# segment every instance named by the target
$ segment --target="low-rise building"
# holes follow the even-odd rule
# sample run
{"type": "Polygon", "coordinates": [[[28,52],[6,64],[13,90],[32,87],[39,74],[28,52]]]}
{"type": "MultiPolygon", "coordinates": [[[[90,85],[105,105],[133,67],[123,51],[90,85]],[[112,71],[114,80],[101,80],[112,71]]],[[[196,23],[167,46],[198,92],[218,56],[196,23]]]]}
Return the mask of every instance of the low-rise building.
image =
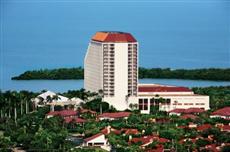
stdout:
{"type": "Polygon", "coordinates": [[[224,107],[226,108],[222,108],[213,112],[210,117],[213,118],[221,118],[230,120],[230,107],[224,107]]]}
{"type": "Polygon", "coordinates": [[[186,87],[171,86],[167,85],[151,84],[139,84],[138,87],[138,107],[142,114],[143,113],[150,113],[150,109],[154,106],[158,106],[160,111],[167,111],[167,112],[175,109],[179,109],[198,108],[208,110],[209,108],[209,96],[194,94],[194,92],[188,88],[186,87]]]}
{"type": "Polygon", "coordinates": [[[106,139],[104,134],[103,133],[99,133],[97,134],[96,134],[92,136],[85,139],[84,140],[83,146],[92,147],[99,147],[108,151],[112,150],[111,149],[110,145],[108,141],[108,139],[106,139]]]}

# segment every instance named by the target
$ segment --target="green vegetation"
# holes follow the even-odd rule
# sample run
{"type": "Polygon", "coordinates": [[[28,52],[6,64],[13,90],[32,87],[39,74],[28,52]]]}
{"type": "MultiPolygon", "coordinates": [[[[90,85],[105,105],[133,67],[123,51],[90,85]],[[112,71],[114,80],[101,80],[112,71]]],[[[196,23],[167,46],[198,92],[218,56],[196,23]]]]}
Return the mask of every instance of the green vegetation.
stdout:
{"type": "Polygon", "coordinates": [[[228,106],[230,106],[230,86],[221,86],[217,87],[203,87],[205,88],[198,87],[191,89],[195,92],[193,93],[204,95],[208,95],[210,98],[210,107],[213,111],[214,110],[228,106]]]}
{"type": "MultiPolygon", "coordinates": [[[[213,68],[207,69],[179,69],[173,70],[169,68],[162,69],[160,68],[153,68],[149,69],[140,67],[139,70],[139,77],[140,79],[147,78],[156,78],[177,79],[182,79],[203,80],[207,80],[226,81],[230,81],[230,70],[229,68],[225,69],[217,69],[213,68]]],[[[70,68],[50,69],[41,70],[27,71],[22,74],[18,76],[12,77],[12,80],[35,80],[42,79],[57,80],[78,79],[83,79],[84,77],[84,69],[80,67],[76,68],[70,68]]]]}
{"type": "Polygon", "coordinates": [[[41,79],[54,80],[60,80],[77,79],[83,79],[84,77],[84,70],[80,67],[76,68],[67,68],[51,69],[39,70],[27,71],[20,75],[15,77],[12,77],[12,80],[37,80],[41,79]]]}
{"type": "MultiPolygon", "coordinates": [[[[169,116],[167,113],[158,111],[155,108],[152,113],[148,115],[144,114],[140,114],[138,110],[133,110],[132,113],[127,120],[125,119],[109,121],[108,120],[98,121],[93,117],[85,115],[81,116],[88,121],[84,125],[76,124],[65,124],[62,117],[45,118],[50,109],[48,106],[36,109],[30,99],[36,97],[39,93],[24,91],[17,92],[13,91],[0,92],[0,151],[11,151],[11,148],[20,147],[25,150],[30,151],[74,151],[78,152],[82,151],[103,152],[104,150],[97,148],[73,148],[76,146],[70,140],[66,140],[72,133],[77,134],[84,134],[86,138],[98,133],[107,126],[120,130],[123,128],[135,128],[142,134],[138,135],[133,135],[132,138],[139,137],[146,135],[159,134],[160,138],[165,138],[171,141],[162,145],[167,149],[176,148],[177,152],[192,151],[208,144],[219,143],[230,143],[230,133],[221,131],[219,128],[215,127],[215,123],[221,123],[228,124],[230,120],[216,119],[209,118],[209,114],[215,109],[229,106],[230,96],[230,86],[224,87],[193,88],[194,92],[202,94],[209,95],[211,100],[211,110],[197,116],[199,118],[194,120],[188,119],[186,120],[182,119],[178,116],[169,116]],[[200,132],[193,128],[182,129],[177,127],[187,125],[192,122],[199,125],[209,123],[214,127],[200,132]],[[195,142],[188,141],[182,144],[179,142],[184,138],[196,138],[197,136],[201,136],[201,138],[195,142]],[[209,135],[212,135],[213,141],[206,140],[209,135]],[[168,120],[162,123],[156,120],[168,120]],[[152,122],[153,119],[157,121],[152,122]]],[[[98,113],[102,110],[103,112],[110,111],[116,111],[101,100],[101,95],[80,89],[81,90],[74,90],[61,94],[70,98],[74,97],[78,97],[87,101],[87,103],[82,105],[85,108],[98,111],[98,113]]],[[[124,132],[120,134],[112,133],[106,136],[114,149],[118,152],[134,152],[143,151],[140,147],[141,142],[139,143],[129,143],[129,136],[123,134],[124,132]]],[[[146,148],[155,148],[160,143],[154,142],[146,148]]],[[[229,146],[225,146],[221,151],[229,151],[229,146]]]]}
{"type": "Polygon", "coordinates": [[[148,68],[139,68],[139,77],[140,79],[145,78],[158,78],[177,79],[182,79],[201,80],[215,80],[230,81],[230,69],[217,69],[213,68],[207,69],[179,69],[173,70],[169,68],[164,69],[158,68],[146,69],[148,68]]]}

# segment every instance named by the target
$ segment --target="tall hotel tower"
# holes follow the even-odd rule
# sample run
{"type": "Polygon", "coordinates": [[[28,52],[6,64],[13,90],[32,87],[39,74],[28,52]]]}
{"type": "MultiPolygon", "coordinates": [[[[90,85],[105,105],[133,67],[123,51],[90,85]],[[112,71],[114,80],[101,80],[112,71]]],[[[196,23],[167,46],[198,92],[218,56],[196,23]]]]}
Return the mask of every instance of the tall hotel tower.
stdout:
{"type": "Polygon", "coordinates": [[[84,86],[86,90],[94,92],[98,92],[99,90],[103,90],[103,100],[107,102],[112,105],[119,110],[127,109],[130,103],[136,103],[137,98],[138,72],[138,43],[134,37],[130,33],[119,32],[101,31],[103,32],[97,32],[92,38],[87,51],[84,62],[84,86]]]}

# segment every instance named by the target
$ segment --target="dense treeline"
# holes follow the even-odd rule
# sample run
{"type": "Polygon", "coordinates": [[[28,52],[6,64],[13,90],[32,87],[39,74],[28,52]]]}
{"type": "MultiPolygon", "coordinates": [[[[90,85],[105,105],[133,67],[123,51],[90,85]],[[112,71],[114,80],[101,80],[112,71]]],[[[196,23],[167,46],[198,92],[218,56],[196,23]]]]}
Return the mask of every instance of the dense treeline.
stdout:
{"type": "Polygon", "coordinates": [[[173,70],[169,68],[162,69],[160,68],[154,68],[150,69],[144,68],[139,68],[139,78],[162,78],[173,79],[171,78],[179,79],[183,79],[202,80],[218,80],[229,81],[230,79],[230,68],[224,69],[208,68],[210,69],[179,69],[173,70]]]}
{"type": "Polygon", "coordinates": [[[197,94],[208,95],[210,98],[210,108],[213,110],[221,108],[228,106],[230,106],[230,86],[221,86],[217,87],[196,87],[191,89],[197,94]]]}
{"type": "Polygon", "coordinates": [[[84,77],[84,71],[82,67],[78,67],[76,68],[67,68],[51,69],[39,70],[27,71],[20,75],[15,77],[12,77],[12,80],[32,80],[41,79],[58,80],[76,79],[83,79],[84,77]]]}
{"type": "MultiPolygon", "coordinates": [[[[173,70],[169,68],[162,69],[160,68],[151,68],[151,69],[140,67],[139,70],[139,77],[140,79],[147,78],[157,78],[178,79],[182,79],[203,80],[213,80],[230,81],[230,68],[224,69],[218,69],[214,68],[206,69],[179,69],[173,70]]],[[[27,71],[24,73],[18,76],[11,78],[14,80],[29,80],[42,79],[59,80],[64,79],[62,80],[69,79],[83,79],[84,77],[84,69],[80,67],[76,68],[66,68],[54,69],[48,70],[50,69],[41,70],[27,71]]]]}

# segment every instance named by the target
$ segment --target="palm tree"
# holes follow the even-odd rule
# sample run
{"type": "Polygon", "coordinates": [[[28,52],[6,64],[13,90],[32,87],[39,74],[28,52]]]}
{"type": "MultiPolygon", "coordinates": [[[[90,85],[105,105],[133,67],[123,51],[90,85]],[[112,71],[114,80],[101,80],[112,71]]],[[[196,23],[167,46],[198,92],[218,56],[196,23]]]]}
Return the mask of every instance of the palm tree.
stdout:
{"type": "Polygon", "coordinates": [[[132,111],[134,107],[134,104],[130,103],[129,106],[129,107],[132,111]]]}
{"type": "Polygon", "coordinates": [[[44,102],[44,98],[43,98],[40,96],[37,97],[39,101],[38,102],[37,104],[40,105],[44,105],[45,103],[44,102]]]}
{"type": "Polygon", "coordinates": [[[11,99],[14,109],[14,117],[15,123],[16,125],[17,116],[17,112],[18,102],[19,104],[18,99],[18,93],[16,91],[12,91],[14,92],[11,92],[11,97],[12,101],[11,99]]]}
{"type": "MultiPolygon", "coordinates": [[[[100,97],[102,100],[103,103],[104,92],[101,88],[98,92],[100,97]]],[[[100,114],[102,114],[102,104],[100,102],[100,114]]]]}
{"type": "MultiPolygon", "coordinates": [[[[49,103],[50,103],[54,100],[53,99],[49,94],[46,98],[46,102],[49,103]]],[[[53,111],[54,111],[54,106],[50,105],[50,110],[53,111]]]]}
{"type": "Polygon", "coordinates": [[[51,103],[52,102],[52,98],[49,94],[46,98],[46,102],[51,103]]]}
{"type": "Polygon", "coordinates": [[[138,104],[136,103],[133,105],[135,110],[136,109],[138,108],[138,104]]]}
{"type": "Polygon", "coordinates": [[[11,109],[12,105],[11,98],[11,92],[10,91],[6,91],[5,93],[5,97],[4,98],[6,102],[7,107],[6,105],[8,112],[8,118],[11,118],[11,109]]]}
{"type": "Polygon", "coordinates": [[[0,89],[0,118],[3,118],[3,110],[5,106],[4,99],[4,97],[2,92],[0,89]]]}

